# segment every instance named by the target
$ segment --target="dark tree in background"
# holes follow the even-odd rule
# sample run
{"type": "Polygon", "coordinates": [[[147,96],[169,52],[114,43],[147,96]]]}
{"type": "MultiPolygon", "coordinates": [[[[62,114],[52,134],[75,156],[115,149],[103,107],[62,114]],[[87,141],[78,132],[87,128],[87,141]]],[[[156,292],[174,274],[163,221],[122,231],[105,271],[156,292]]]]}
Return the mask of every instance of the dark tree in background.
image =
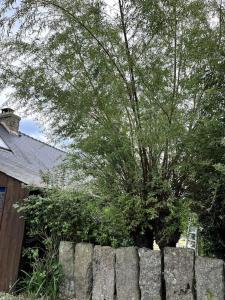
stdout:
{"type": "Polygon", "coordinates": [[[225,88],[224,81],[225,59],[223,50],[217,49],[221,56],[216,62],[215,60],[205,75],[203,79],[205,86],[205,94],[201,112],[201,118],[196,126],[192,137],[190,137],[190,148],[192,152],[191,159],[189,166],[190,167],[189,188],[192,210],[197,213],[200,229],[200,234],[202,242],[201,246],[203,254],[210,256],[214,256],[225,259],[225,113],[224,109],[225,105],[225,88]]]}

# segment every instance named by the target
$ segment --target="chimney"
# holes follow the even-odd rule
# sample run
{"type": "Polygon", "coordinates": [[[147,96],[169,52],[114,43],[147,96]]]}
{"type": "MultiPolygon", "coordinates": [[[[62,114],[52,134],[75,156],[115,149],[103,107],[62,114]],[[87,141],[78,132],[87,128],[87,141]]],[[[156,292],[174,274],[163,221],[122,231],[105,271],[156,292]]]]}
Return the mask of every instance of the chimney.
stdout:
{"type": "Polygon", "coordinates": [[[0,123],[10,132],[12,132],[18,134],[19,130],[19,125],[21,118],[18,116],[14,114],[14,110],[10,108],[5,108],[1,110],[0,117],[0,123]]]}

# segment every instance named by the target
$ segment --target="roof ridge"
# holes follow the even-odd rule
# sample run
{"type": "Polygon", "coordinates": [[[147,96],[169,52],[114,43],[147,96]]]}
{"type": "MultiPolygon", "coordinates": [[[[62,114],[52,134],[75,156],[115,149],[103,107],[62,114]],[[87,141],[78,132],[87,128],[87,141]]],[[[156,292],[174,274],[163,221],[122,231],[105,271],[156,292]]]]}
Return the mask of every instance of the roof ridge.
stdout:
{"type": "Polygon", "coordinates": [[[64,153],[67,154],[68,154],[67,152],[56,147],[45,142],[31,136],[23,132],[19,131],[19,134],[21,134],[30,138],[41,143],[50,147],[54,149],[64,153]]]}

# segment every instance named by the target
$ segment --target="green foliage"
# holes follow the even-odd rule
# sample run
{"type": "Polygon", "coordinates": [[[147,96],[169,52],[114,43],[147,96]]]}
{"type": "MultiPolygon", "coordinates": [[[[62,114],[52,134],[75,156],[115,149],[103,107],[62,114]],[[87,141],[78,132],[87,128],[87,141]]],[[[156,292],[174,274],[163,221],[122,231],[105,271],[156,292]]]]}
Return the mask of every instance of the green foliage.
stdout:
{"type": "Polygon", "coordinates": [[[128,195],[121,196],[112,200],[108,199],[67,190],[62,191],[56,189],[47,191],[41,196],[31,196],[15,206],[20,214],[25,218],[28,230],[28,235],[32,237],[39,237],[40,240],[44,240],[47,238],[53,239],[57,245],[62,240],[66,240],[76,242],[84,241],[104,245],[111,245],[115,247],[135,244],[133,233],[139,228],[144,232],[145,228],[150,228],[150,224],[149,220],[154,219],[155,215],[154,209],[150,208],[146,211],[143,201],[140,197],[132,197],[128,195]]]}
{"type": "MultiPolygon", "coordinates": [[[[195,146],[191,141],[197,138],[202,119],[207,111],[204,98],[211,99],[209,109],[213,112],[214,108],[212,99],[216,89],[215,85],[210,84],[215,78],[215,74],[211,71],[220,57],[224,39],[223,10],[215,0],[132,1],[128,0],[119,0],[109,18],[105,1],[77,0],[54,0],[16,1],[2,0],[0,7],[2,36],[0,54],[4,58],[0,62],[2,86],[12,86],[14,92],[13,99],[32,110],[38,110],[49,121],[57,137],[72,139],[70,167],[76,171],[76,180],[85,184],[95,194],[114,202],[129,195],[129,202],[140,198],[142,220],[136,228],[136,238],[144,231],[151,231],[150,236],[146,236],[146,240],[153,239],[153,234],[161,246],[174,244],[179,235],[181,222],[175,212],[179,210],[185,194],[190,174],[195,168],[190,158],[194,156],[195,146]],[[211,23],[213,15],[215,22],[211,23]]],[[[207,150],[208,132],[203,129],[201,138],[203,151],[207,150]]],[[[221,80],[223,76],[216,76],[216,81],[221,80]]],[[[119,203],[113,204],[109,205],[117,207],[119,203]]],[[[117,219],[117,212],[112,211],[117,219]]]]}
{"type": "Polygon", "coordinates": [[[22,203],[19,203],[15,206],[22,215],[24,216],[29,228],[29,232],[28,232],[30,236],[36,236],[45,237],[45,235],[50,236],[59,241],[67,239],[72,241],[76,236],[80,229],[81,220],[87,218],[86,213],[85,206],[91,198],[87,198],[86,196],[66,190],[61,192],[55,189],[51,191],[44,196],[31,196],[22,203]]]}
{"type": "Polygon", "coordinates": [[[17,285],[17,292],[24,292],[29,299],[36,299],[40,297],[51,300],[57,300],[59,295],[59,286],[62,281],[63,277],[63,273],[60,265],[58,261],[58,253],[53,240],[48,239],[44,242],[46,249],[44,257],[39,256],[39,249],[28,248],[23,254],[30,262],[30,265],[32,269],[31,273],[24,272],[23,276],[19,281],[17,285]]]}
{"type": "Polygon", "coordinates": [[[196,124],[195,129],[188,142],[190,147],[190,160],[187,162],[190,174],[188,183],[192,205],[192,210],[198,215],[198,219],[201,230],[201,244],[202,254],[222,258],[224,259],[225,239],[225,186],[225,146],[224,142],[225,130],[225,121],[224,117],[225,113],[224,80],[224,57],[223,52],[218,51],[217,55],[219,59],[211,64],[210,68],[203,79],[204,84],[207,86],[201,111],[201,119],[196,124]]]}
{"type": "MultiPolygon", "coordinates": [[[[126,195],[117,196],[113,199],[85,194],[71,190],[63,190],[53,189],[45,192],[44,195],[31,196],[21,203],[17,203],[16,207],[20,214],[25,218],[29,236],[34,237],[38,237],[43,240],[49,237],[54,240],[57,244],[62,240],[67,240],[75,242],[85,241],[103,245],[111,245],[114,247],[134,245],[138,243],[136,233],[138,230],[139,234],[138,240],[141,240],[146,231],[152,230],[153,221],[156,222],[162,217],[158,214],[159,208],[159,204],[156,198],[152,194],[145,202],[141,197],[126,195]]],[[[159,241],[165,242],[168,237],[175,234],[178,228],[186,225],[186,220],[188,217],[188,209],[182,205],[189,202],[183,200],[174,208],[172,198],[169,213],[166,211],[164,222],[167,226],[160,231],[165,233],[159,237],[159,241]]]]}

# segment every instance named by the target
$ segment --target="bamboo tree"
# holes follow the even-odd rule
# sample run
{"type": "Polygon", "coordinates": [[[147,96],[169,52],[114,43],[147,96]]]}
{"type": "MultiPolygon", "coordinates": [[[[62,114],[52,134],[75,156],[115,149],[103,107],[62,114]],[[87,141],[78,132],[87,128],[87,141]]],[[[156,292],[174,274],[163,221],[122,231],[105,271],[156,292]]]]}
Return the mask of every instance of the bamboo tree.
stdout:
{"type": "Polygon", "coordinates": [[[132,238],[137,244],[152,247],[154,237],[162,249],[166,245],[174,245],[179,237],[180,216],[184,202],[185,188],[188,174],[184,166],[190,155],[188,140],[200,118],[201,102],[205,94],[205,87],[201,80],[212,60],[212,54],[221,42],[216,37],[221,30],[219,25],[212,28],[209,17],[209,12],[219,15],[218,5],[211,1],[196,0],[192,1],[177,0],[165,1],[140,1],[118,0],[115,14],[109,19],[104,1],[32,0],[20,2],[5,0],[1,4],[1,22],[2,26],[1,51],[1,77],[3,85],[15,87],[14,99],[31,109],[38,109],[50,122],[55,131],[55,136],[72,139],[71,151],[72,155],[71,166],[86,178],[92,178],[90,188],[92,192],[106,196],[111,204],[115,198],[125,194],[140,199],[145,212],[142,217],[132,228],[132,238]]]}

